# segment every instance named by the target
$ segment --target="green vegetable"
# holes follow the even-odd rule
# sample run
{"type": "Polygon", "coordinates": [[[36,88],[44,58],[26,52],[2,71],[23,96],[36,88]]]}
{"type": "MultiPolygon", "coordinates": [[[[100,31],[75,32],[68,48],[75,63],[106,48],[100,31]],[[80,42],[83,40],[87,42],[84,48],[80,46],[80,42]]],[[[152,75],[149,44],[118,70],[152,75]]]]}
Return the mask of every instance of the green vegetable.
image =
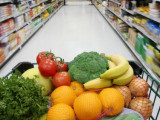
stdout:
{"type": "Polygon", "coordinates": [[[131,114],[119,115],[115,117],[108,117],[100,119],[101,120],[143,120],[140,116],[135,113],[129,113],[131,114]]]}
{"type": "Polygon", "coordinates": [[[75,80],[82,84],[87,82],[91,80],[99,77],[100,75],[101,74],[105,72],[108,67],[108,63],[107,59],[103,56],[102,56],[96,52],[84,52],[80,54],[74,58],[74,60],[69,63],[68,68],[69,68],[68,73],[70,74],[72,82],[73,81],[75,80]]]}
{"type": "Polygon", "coordinates": [[[0,78],[0,120],[39,120],[40,117],[48,111],[47,105],[49,104],[49,97],[45,96],[42,96],[42,92],[41,88],[44,86],[35,83],[37,82],[33,79],[26,78],[28,79],[26,79],[21,76],[19,72],[17,72],[11,75],[10,78],[0,78]]]}

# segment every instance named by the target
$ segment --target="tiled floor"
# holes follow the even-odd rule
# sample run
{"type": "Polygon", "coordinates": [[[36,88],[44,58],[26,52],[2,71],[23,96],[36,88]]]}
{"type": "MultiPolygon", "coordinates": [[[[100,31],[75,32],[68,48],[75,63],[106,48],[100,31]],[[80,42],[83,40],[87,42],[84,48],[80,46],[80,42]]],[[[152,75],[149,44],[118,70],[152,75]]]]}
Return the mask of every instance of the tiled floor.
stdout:
{"type": "Polygon", "coordinates": [[[15,54],[11,60],[0,70],[0,77],[4,76],[5,75],[18,63],[24,61],[36,62],[36,57],[39,52],[44,51],[49,51],[51,50],[56,55],[61,57],[65,59],[65,61],[71,61],[76,55],[85,51],[96,51],[100,53],[113,54],[119,54],[123,56],[129,60],[137,60],[121,40],[119,37],[100,14],[93,5],[88,5],[91,3],[89,2],[67,2],[67,5],[63,7],[34,35],[19,52],[15,54]]]}

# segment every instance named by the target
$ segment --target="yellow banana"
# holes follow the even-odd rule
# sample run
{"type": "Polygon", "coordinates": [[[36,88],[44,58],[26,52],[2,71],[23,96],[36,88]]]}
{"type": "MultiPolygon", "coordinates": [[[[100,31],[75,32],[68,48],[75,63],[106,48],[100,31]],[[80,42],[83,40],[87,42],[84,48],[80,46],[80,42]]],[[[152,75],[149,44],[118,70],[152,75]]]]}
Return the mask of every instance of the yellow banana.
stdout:
{"type": "Polygon", "coordinates": [[[132,80],[134,73],[133,69],[130,65],[129,68],[124,74],[117,78],[113,79],[113,84],[118,85],[126,85],[132,80]]]}
{"type": "Polygon", "coordinates": [[[117,67],[116,66],[112,61],[108,60],[109,68],[110,69],[115,68],[113,67],[117,67]]]}
{"type": "Polygon", "coordinates": [[[85,83],[84,86],[85,89],[96,89],[108,87],[112,86],[112,84],[111,80],[102,79],[98,78],[94,79],[85,83]]]}
{"type": "Polygon", "coordinates": [[[109,60],[110,60],[116,64],[116,67],[112,68],[113,69],[105,70],[107,71],[100,75],[101,80],[102,79],[113,79],[123,74],[127,71],[129,67],[129,63],[128,62],[123,56],[117,55],[105,55],[105,57],[109,60]]]}

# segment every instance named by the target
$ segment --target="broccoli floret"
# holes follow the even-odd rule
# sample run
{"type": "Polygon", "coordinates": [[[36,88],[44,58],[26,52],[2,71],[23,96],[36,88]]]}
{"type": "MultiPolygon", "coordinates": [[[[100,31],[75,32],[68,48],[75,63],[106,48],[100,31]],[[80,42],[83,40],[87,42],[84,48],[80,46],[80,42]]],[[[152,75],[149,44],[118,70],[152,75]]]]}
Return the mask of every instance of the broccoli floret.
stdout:
{"type": "Polygon", "coordinates": [[[84,52],[80,54],[73,59],[75,60],[72,60],[68,65],[68,69],[69,67],[68,73],[70,74],[72,82],[73,81],[75,80],[82,84],[87,82],[91,80],[99,77],[100,75],[101,74],[105,72],[108,67],[108,63],[107,59],[103,56],[102,56],[96,52],[84,52]]]}

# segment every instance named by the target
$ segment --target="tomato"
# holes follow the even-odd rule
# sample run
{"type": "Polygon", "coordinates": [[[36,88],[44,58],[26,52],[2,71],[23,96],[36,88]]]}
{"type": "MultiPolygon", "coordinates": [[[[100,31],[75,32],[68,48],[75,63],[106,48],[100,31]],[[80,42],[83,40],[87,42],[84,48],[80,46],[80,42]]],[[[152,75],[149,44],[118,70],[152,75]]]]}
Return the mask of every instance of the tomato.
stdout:
{"type": "Polygon", "coordinates": [[[37,56],[36,60],[38,64],[43,60],[48,59],[54,60],[53,56],[54,58],[54,54],[50,52],[44,51],[45,52],[40,52],[37,56]]]}
{"type": "Polygon", "coordinates": [[[57,68],[57,72],[66,71],[68,71],[68,66],[64,61],[60,62],[62,61],[57,61],[57,65],[58,63],[57,68]]]}
{"type": "Polygon", "coordinates": [[[44,59],[46,60],[41,61],[38,66],[39,70],[42,75],[47,77],[55,75],[57,71],[57,70],[56,66],[57,68],[55,61],[48,59],[44,59]]]}
{"type": "Polygon", "coordinates": [[[65,85],[69,86],[71,82],[71,78],[68,72],[57,72],[52,78],[53,83],[55,86],[56,87],[62,86],[65,85]]]}

